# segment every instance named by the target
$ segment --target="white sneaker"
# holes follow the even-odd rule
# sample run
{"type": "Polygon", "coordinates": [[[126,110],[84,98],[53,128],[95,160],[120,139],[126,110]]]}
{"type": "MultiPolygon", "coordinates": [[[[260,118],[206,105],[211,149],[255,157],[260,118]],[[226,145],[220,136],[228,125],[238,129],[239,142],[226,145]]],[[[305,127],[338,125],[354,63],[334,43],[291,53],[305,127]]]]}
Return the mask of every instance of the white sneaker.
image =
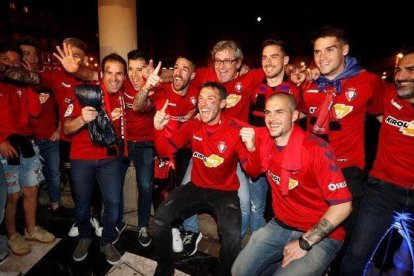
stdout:
{"type": "Polygon", "coordinates": [[[172,228],[172,248],[175,253],[178,253],[183,251],[183,243],[181,237],[181,235],[179,229],[175,228],[172,228]]]}
{"type": "Polygon", "coordinates": [[[73,223],[73,224],[68,233],[68,236],[71,237],[75,237],[79,236],[79,231],[77,225],[76,227],[76,223],[73,223]]]}
{"type": "Polygon", "coordinates": [[[95,232],[96,236],[101,237],[102,237],[102,233],[103,227],[100,227],[99,221],[95,218],[93,216],[90,220],[91,225],[92,225],[95,230],[95,232]]]}

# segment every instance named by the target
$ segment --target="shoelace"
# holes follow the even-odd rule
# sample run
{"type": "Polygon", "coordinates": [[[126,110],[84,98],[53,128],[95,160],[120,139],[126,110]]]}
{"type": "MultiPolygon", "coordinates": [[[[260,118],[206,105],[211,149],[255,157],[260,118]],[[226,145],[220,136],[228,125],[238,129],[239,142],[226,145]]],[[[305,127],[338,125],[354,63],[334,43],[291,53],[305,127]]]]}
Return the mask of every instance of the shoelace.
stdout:
{"type": "Polygon", "coordinates": [[[188,234],[190,235],[186,235],[183,241],[183,244],[187,244],[191,243],[192,240],[195,234],[188,234]]]}
{"type": "Polygon", "coordinates": [[[141,228],[139,232],[139,235],[143,237],[147,237],[148,236],[147,232],[145,228],[141,228]]]}

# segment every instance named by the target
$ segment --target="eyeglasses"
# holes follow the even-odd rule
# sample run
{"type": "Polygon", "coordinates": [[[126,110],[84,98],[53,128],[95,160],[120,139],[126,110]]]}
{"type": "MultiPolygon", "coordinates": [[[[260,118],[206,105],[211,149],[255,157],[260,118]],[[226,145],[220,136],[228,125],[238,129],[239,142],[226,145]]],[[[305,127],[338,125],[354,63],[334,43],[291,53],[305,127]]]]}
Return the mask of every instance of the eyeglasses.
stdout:
{"type": "Polygon", "coordinates": [[[219,66],[223,65],[225,66],[229,66],[234,62],[238,60],[237,58],[235,59],[231,59],[233,60],[227,59],[224,60],[214,59],[214,64],[215,66],[219,66]]]}

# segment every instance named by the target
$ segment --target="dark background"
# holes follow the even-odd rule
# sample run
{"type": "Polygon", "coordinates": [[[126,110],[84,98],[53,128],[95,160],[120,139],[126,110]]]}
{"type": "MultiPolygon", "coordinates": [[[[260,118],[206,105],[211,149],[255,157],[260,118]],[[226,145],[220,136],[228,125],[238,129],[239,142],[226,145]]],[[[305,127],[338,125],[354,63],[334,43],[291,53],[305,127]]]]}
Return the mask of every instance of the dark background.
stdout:
{"type": "MultiPolygon", "coordinates": [[[[185,51],[197,56],[199,65],[206,65],[210,48],[220,39],[234,39],[240,43],[246,56],[246,63],[256,66],[260,65],[261,42],[267,38],[280,38],[285,40],[291,45],[291,56],[298,57],[296,61],[305,61],[309,63],[312,59],[312,49],[309,40],[313,30],[323,24],[337,24],[348,27],[350,34],[351,55],[356,56],[363,65],[374,71],[392,70],[396,54],[402,49],[414,45],[414,36],[412,20],[413,9],[409,7],[408,1],[389,1],[385,4],[362,3],[362,1],[274,1],[248,0],[248,4],[243,4],[239,1],[212,0],[208,1],[167,1],[137,0],[138,42],[140,49],[148,51],[154,59],[162,59],[167,65],[173,61],[177,53],[185,51]],[[262,22],[256,22],[257,15],[262,17],[262,22]]],[[[79,37],[87,42],[91,52],[98,53],[98,25],[96,0],[63,0],[59,1],[45,0],[2,0],[0,6],[1,15],[0,22],[0,36],[7,38],[17,33],[23,35],[31,35],[48,40],[41,45],[48,50],[53,50],[56,43],[60,44],[62,38],[69,36],[79,37]],[[16,6],[15,10],[10,9],[10,2],[14,2],[16,6]],[[23,12],[24,5],[30,9],[28,13],[23,12]]]]}

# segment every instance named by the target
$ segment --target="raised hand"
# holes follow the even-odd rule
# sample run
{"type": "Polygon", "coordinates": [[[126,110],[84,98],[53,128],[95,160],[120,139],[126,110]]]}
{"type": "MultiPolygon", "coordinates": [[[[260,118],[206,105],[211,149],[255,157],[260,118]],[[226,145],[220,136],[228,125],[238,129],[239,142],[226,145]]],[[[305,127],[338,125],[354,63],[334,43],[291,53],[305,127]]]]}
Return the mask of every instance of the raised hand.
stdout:
{"type": "Polygon", "coordinates": [[[168,106],[169,101],[167,99],[164,105],[161,109],[157,111],[154,117],[154,128],[158,130],[162,130],[167,123],[169,122],[170,117],[167,113],[166,115],[166,110],[168,106]]]}
{"type": "Polygon", "coordinates": [[[142,74],[143,78],[148,79],[150,74],[154,71],[153,61],[154,60],[150,59],[148,65],[148,66],[143,69],[142,74]]]}
{"type": "Polygon", "coordinates": [[[160,61],[155,69],[150,73],[146,82],[144,86],[144,89],[149,90],[159,83],[161,80],[160,76],[158,75],[161,68],[161,61],[160,61]]]}
{"type": "Polygon", "coordinates": [[[66,71],[70,73],[74,73],[78,72],[80,65],[79,60],[75,59],[73,55],[72,46],[66,43],[63,43],[63,50],[59,47],[61,46],[56,46],[56,47],[58,53],[53,53],[53,54],[60,62],[66,71]]]}
{"type": "Polygon", "coordinates": [[[256,150],[255,139],[255,132],[253,128],[248,127],[244,127],[240,129],[240,136],[242,140],[245,144],[248,151],[254,151],[256,150]]]}

